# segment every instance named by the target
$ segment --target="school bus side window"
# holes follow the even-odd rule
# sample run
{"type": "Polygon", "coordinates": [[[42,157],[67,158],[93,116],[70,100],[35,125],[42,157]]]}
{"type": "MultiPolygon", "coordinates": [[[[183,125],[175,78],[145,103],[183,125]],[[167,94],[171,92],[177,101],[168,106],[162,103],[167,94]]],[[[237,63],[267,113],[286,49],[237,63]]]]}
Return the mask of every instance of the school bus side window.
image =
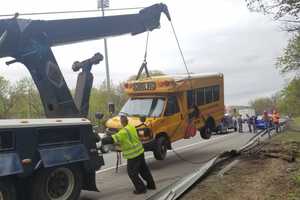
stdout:
{"type": "Polygon", "coordinates": [[[220,97],[220,86],[218,85],[216,86],[214,86],[213,89],[213,101],[219,101],[220,97]]]}
{"type": "Polygon", "coordinates": [[[205,97],[204,88],[198,88],[197,91],[197,99],[196,97],[197,101],[197,104],[198,106],[206,104],[205,103],[205,97]]]}
{"type": "Polygon", "coordinates": [[[168,99],[165,112],[165,116],[170,116],[179,112],[180,111],[177,99],[175,96],[169,96],[168,99]]]}
{"type": "Polygon", "coordinates": [[[205,90],[205,103],[207,104],[212,102],[213,101],[212,88],[213,87],[206,87],[205,90]]]}
{"type": "Polygon", "coordinates": [[[191,90],[187,91],[187,100],[188,108],[190,109],[194,106],[195,98],[195,90],[191,90]]]}

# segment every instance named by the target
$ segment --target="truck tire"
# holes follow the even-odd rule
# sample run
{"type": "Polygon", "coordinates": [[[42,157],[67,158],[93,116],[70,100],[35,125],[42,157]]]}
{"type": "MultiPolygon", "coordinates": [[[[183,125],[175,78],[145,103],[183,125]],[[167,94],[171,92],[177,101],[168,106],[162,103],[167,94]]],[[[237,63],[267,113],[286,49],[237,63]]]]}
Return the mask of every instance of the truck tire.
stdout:
{"type": "Polygon", "coordinates": [[[78,199],[81,191],[82,185],[82,174],[79,168],[71,166],[60,166],[62,167],[48,168],[43,169],[36,174],[33,181],[32,194],[32,200],[74,200],[78,199]]]}
{"type": "Polygon", "coordinates": [[[16,197],[17,193],[16,195],[16,190],[15,186],[12,181],[6,180],[0,180],[0,200],[14,200],[18,199],[16,197]]]}
{"type": "Polygon", "coordinates": [[[156,140],[156,145],[153,152],[154,156],[156,160],[164,160],[166,156],[167,152],[167,139],[164,137],[158,137],[156,140]]]}
{"type": "Polygon", "coordinates": [[[199,129],[200,134],[203,139],[210,139],[210,138],[212,134],[212,132],[210,128],[206,127],[203,127],[199,129]]]}

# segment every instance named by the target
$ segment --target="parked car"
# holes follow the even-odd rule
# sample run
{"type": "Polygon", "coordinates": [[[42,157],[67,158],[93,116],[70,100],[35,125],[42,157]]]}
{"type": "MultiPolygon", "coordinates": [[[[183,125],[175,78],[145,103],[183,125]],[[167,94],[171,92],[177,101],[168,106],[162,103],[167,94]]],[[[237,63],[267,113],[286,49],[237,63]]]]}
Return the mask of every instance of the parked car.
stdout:
{"type": "Polygon", "coordinates": [[[265,121],[263,120],[263,116],[259,115],[261,116],[257,116],[256,122],[255,122],[257,130],[258,129],[264,130],[266,127],[265,121]]]}
{"type": "Polygon", "coordinates": [[[224,117],[221,122],[218,128],[218,129],[217,133],[220,134],[227,133],[231,130],[237,131],[237,120],[233,117],[229,115],[225,114],[224,117]]]}
{"type": "MultiPolygon", "coordinates": [[[[264,120],[262,115],[258,115],[260,116],[257,116],[256,123],[256,128],[260,130],[262,130],[266,129],[267,126],[265,121],[264,120]]],[[[269,115],[270,120],[271,119],[271,115],[269,115]]],[[[270,125],[271,126],[273,126],[272,122],[270,125]]]]}

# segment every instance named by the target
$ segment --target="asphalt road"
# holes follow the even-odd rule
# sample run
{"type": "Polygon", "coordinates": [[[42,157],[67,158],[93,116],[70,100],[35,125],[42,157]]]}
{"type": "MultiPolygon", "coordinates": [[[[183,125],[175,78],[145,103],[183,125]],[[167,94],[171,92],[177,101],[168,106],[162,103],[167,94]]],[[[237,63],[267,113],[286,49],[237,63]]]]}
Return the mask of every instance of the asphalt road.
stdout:
{"type": "Polygon", "coordinates": [[[227,135],[215,136],[208,140],[204,140],[197,136],[191,139],[181,141],[174,143],[173,147],[180,156],[184,158],[185,162],[177,156],[171,151],[168,152],[167,158],[163,161],[156,161],[153,157],[151,152],[147,152],[146,155],[147,161],[152,172],[157,185],[157,190],[153,191],[149,191],[144,195],[132,195],[133,186],[128,177],[126,171],[126,161],[123,161],[118,173],[115,172],[116,155],[113,153],[106,154],[104,157],[106,164],[101,170],[97,172],[97,185],[100,193],[83,191],[80,200],[140,200],[145,199],[157,192],[161,189],[169,185],[178,179],[186,175],[195,170],[208,160],[219,153],[228,150],[236,149],[246,143],[253,135],[248,133],[232,133],[227,135]]]}

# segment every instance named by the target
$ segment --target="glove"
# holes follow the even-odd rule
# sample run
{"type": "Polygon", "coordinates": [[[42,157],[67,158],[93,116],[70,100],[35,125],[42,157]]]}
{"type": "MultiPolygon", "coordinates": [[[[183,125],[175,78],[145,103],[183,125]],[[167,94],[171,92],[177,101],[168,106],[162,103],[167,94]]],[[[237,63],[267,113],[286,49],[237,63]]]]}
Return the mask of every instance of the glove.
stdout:
{"type": "Polygon", "coordinates": [[[107,136],[101,139],[102,145],[114,144],[114,140],[113,140],[112,136],[107,136]]]}

